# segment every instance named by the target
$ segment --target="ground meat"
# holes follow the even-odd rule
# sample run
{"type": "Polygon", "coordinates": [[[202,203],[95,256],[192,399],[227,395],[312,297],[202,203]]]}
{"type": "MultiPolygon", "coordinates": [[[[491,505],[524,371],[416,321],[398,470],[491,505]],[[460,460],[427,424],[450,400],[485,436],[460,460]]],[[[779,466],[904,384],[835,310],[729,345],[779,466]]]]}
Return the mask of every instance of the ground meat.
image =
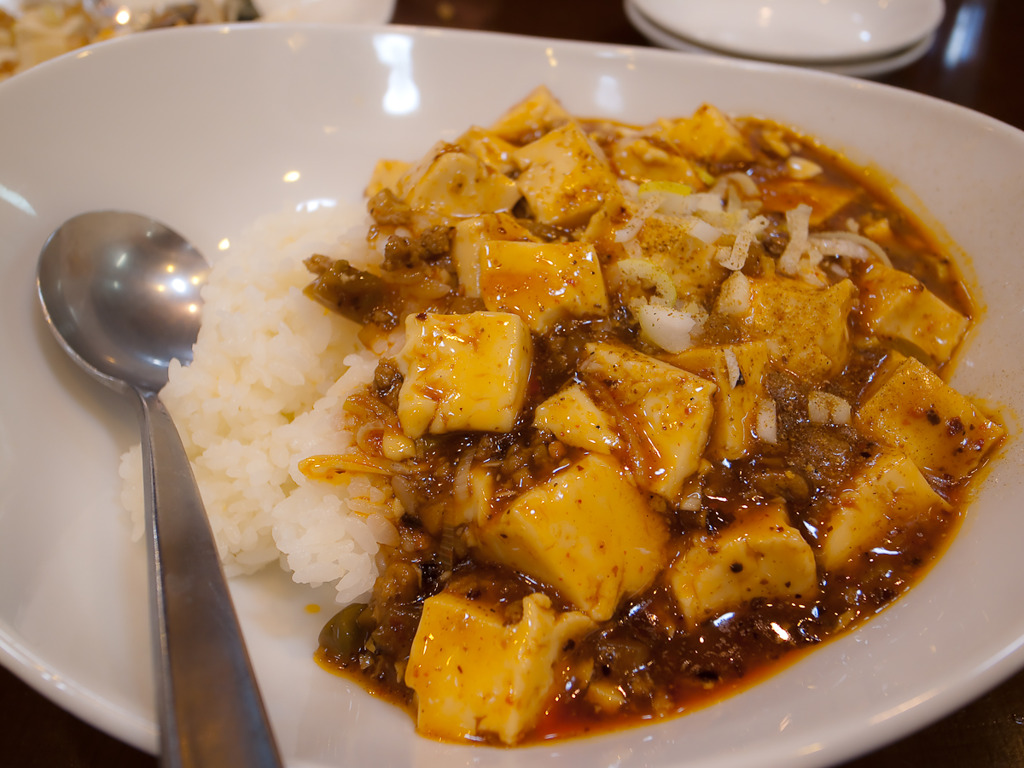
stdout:
{"type": "Polygon", "coordinates": [[[306,259],[304,263],[308,270],[317,277],[303,290],[307,296],[347,318],[363,325],[371,323],[386,329],[396,326],[398,318],[389,308],[392,302],[389,286],[382,278],[369,272],[355,268],[346,260],[333,260],[318,253],[306,259]]]}
{"type": "Polygon", "coordinates": [[[368,206],[369,212],[374,221],[379,225],[401,226],[410,223],[412,219],[412,212],[408,204],[397,198],[391,190],[384,189],[369,199],[368,206]]]}
{"type": "Polygon", "coordinates": [[[433,263],[448,255],[454,235],[455,229],[450,226],[435,226],[429,228],[417,239],[393,235],[386,240],[383,270],[391,271],[417,269],[424,265],[433,263]]]}
{"type": "Polygon", "coordinates": [[[379,399],[393,411],[398,412],[398,396],[404,379],[393,358],[382,358],[376,367],[372,385],[375,393],[379,399]]]}

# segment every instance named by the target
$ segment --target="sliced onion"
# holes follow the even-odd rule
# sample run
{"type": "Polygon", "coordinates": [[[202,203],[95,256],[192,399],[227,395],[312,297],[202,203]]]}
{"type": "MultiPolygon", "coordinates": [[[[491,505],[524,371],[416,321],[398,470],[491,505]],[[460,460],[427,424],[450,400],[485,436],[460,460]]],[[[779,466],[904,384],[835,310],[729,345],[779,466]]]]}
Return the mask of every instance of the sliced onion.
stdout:
{"type": "Polygon", "coordinates": [[[860,260],[866,260],[869,256],[873,256],[886,266],[891,267],[891,262],[885,251],[876,243],[870,239],[858,233],[839,230],[820,232],[810,236],[810,240],[819,250],[828,255],[844,256],[860,260]]]}
{"type": "Polygon", "coordinates": [[[679,216],[688,216],[698,212],[711,213],[724,211],[722,198],[712,193],[694,193],[686,196],[678,195],[663,195],[657,210],[663,213],[679,216]]]}
{"type": "Polygon", "coordinates": [[[640,205],[627,224],[616,231],[614,238],[616,242],[623,243],[635,239],[646,222],[647,218],[659,207],[659,201],[657,198],[652,196],[646,199],[641,199],[640,205]]]}
{"type": "Polygon", "coordinates": [[[686,312],[668,307],[644,302],[637,302],[632,308],[640,325],[643,336],[652,343],[670,353],[678,353],[692,346],[691,332],[697,325],[696,320],[686,312]]]}
{"type": "Polygon", "coordinates": [[[734,234],[738,233],[750,220],[750,212],[745,208],[741,208],[733,211],[701,211],[699,215],[711,224],[726,232],[734,234]]]}
{"type": "Polygon", "coordinates": [[[469,502],[471,497],[471,477],[472,463],[475,457],[476,449],[474,448],[463,455],[459,460],[455,469],[455,474],[453,482],[453,491],[454,499],[461,504],[465,504],[469,502]]]}
{"type": "Polygon", "coordinates": [[[377,447],[375,444],[387,427],[381,420],[375,420],[366,422],[360,426],[356,433],[355,442],[358,447],[365,452],[369,453],[375,451],[377,447]]]}
{"type": "Polygon", "coordinates": [[[790,239],[778,262],[779,269],[785,274],[792,275],[797,273],[801,256],[807,250],[809,233],[809,225],[812,208],[806,204],[802,204],[786,212],[786,221],[790,239]]]}
{"type": "Polygon", "coordinates": [[[733,350],[728,348],[724,350],[724,356],[730,387],[731,389],[736,387],[739,381],[741,372],[737,358],[733,350]]]}
{"type": "Polygon", "coordinates": [[[411,480],[404,476],[396,475],[391,478],[392,489],[404,512],[410,514],[414,514],[417,507],[416,500],[416,493],[415,488],[411,480]]]}
{"type": "Polygon", "coordinates": [[[731,184],[735,185],[744,196],[750,198],[760,198],[760,191],[754,181],[744,173],[736,171],[725,174],[718,178],[711,190],[711,192],[723,198],[728,194],[728,190],[731,184]]]}
{"type": "Polygon", "coordinates": [[[310,479],[331,482],[340,482],[345,473],[350,472],[384,475],[390,475],[397,474],[401,469],[399,464],[385,459],[356,454],[339,455],[333,454],[310,456],[299,461],[298,468],[303,475],[310,479]]]}
{"type": "MultiPolygon", "coordinates": [[[[660,181],[647,181],[640,186],[637,193],[640,199],[646,203],[652,200],[656,201],[655,210],[671,215],[686,215],[698,209],[699,206],[708,202],[699,197],[696,201],[689,199],[694,196],[692,188],[682,182],[660,181]]],[[[716,204],[720,206],[720,201],[716,200],[716,204]]]]}
{"type": "Polygon", "coordinates": [[[716,248],[714,257],[716,262],[724,266],[731,260],[732,252],[732,247],[723,245],[716,248]]]}
{"type": "Polygon", "coordinates": [[[757,436],[764,442],[775,445],[778,441],[777,420],[777,415],[776,406],[773,400],[769,398],[764,398],[759,401],[756,422],[756,428],[757,436]]]}
{"type": "Polygon", "coordinates": [[[704,243],[708,245],[715,243],[723,234],[722,230],[714,226],[708,222],[696,216],[691,216],[686,219],[685,227],[688,234],[704,243]]]}
{"type": "Polygon", "coordinates": [[[630,258],[619,261],[615,265],[624,280],[628,282],[639,283],[646,283],[653,286],[656,293],[667,305],[673,305],[676,300],[676,288],[669,274],[664,270],[646,259],[638,258],[630,258]]]}
{"type": "Polygon", "coordinates": [[[859,243],[839,238],[814,235],[809,240],[823,255],[846,257],[862,261],[867,260],[871,257],[871,253],[866,247],[859,243]]]}
{"type": "Polygon", "coordinates": [[[635,200],[638,198],[639,186],[636,182],[628,179],[620,179],[617,180],[618,186],[624,197],[630,200],[635,200]]]}
{"type": "Polygon", "coordinates": [[[815,162],[803,157],[794,155],[787,158],[786,163],[787,174],[794,179],[801,180],[805,180],[813,178],[821,174],[823,170],[821,166],[815,162]]]}
{"type": "Polygon", "coordinates": [[[749,279],[742,272],[733,272],[722,284],[716,304],[716,310],[723,314],[737,316],[744,315],[749,311],[751,303],[751,292],[749,279]]]}
{"type": "Polygon", "coordinates": [[[851,417],[851,407],[848,401],[835,395],[820,391],[811,391],[808,396],[808,417],[811,422],[817,424],[824,424],[845,425],[850,423],[851,417]]]}
{"type": "Polygon", "coordinates": [[[653,181],[646,181],[639,186],[638,191],[638,195],[642,198],[652,195],[662,196],[667,195],[672,195],[689,196],[694,190],[688,185],[681,182],[651,180],[653,181]]]}
{"type": "Polygon", "coordinates": [[[743,200],[734,187],[730,186],[727,194],[725,198],[725,210],[728,212],[734,212],[740,210],[744,210],[743,200]]]}
{"type": "Polygon", "coordinates": [[[757,216],[745,224],[738,233],[733,246],[726,260],[719,259],[721,264],[732,271],[737,271],[743,268],[749,255],[749,249],[754,239],[768,224],[768,219],[763,216],[757,216]]]}

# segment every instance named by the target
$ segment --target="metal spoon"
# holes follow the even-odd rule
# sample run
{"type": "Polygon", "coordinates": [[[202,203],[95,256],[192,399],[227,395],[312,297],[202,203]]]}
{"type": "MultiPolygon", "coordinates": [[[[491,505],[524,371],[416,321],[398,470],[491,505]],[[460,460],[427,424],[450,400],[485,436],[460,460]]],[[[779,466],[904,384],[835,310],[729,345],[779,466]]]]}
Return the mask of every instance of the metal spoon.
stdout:
{"type": "Polygon", "coordinates": [[[158,393],[167,381],[170,359],[190,361],[200,323],[201,291],[209,269],[201,254],[176,233],[157,222],[135,214],[107,211],[77,215],[53,232],[41,251],[36,282],[45,317],[62,347],[83,369],[105,384],[123,393],[134,393],[139,408],[145,478],[147,540],[151,565],[151,615],[155,646],[162,764],[173,767],[236,766],[267,768],[281,764],[226,585],[208,521],[181,441],[158,393]]]}

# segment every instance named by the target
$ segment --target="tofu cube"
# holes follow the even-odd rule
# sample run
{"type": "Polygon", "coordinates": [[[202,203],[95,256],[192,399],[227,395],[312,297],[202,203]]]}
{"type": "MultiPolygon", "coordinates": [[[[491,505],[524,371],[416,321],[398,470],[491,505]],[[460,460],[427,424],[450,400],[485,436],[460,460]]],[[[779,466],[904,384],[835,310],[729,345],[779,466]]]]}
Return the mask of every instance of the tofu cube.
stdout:
{"type": "Polygon", "coordinates": [[[557,613],[546,596],[537,592],[522,599],[522,618],[516,623],[506,625],[502,608],[464,595],[445,592],[426,598],[404,676],[405,682],[415,693],[418,732],[445,740],[475,740],[494,737],[504,745],[516,744],[533,726],[553,696],[554,668],[566,643],[591,631],[594,622],[578,612],[557,613]]]}
{"type": "Polygon", "coordinates": [[[660,121],[657,130],[652,134],[655,138],[665,141],[679,150],[685,156],[707,162],[724,162],[747,161],[753,159],[753,155],[744,137],[733,123],[721,112],[713,106],[706,104],[700,107],[690,118],[660,121]]]}
{"type": "Polygon", "coordinates": [[[398,160],[381,159],[377,162],[372,173],[364,194],[367,198],[371,198],[383,190],[388,189],[397,194],[401,180],[410,170],[412,164],[398,160]]]}
{"type": "Polygon", "coordinates": [[[546,86],[539,86],[522,101],[512,107],[491,126],[491,131],[502,139],[517,144],[523,144],[533,140],[553,129],[570,122],[571,116],[546,86]]]}
{"type": "Polygon", "coordinates": [[[940,299],[915,278],[906,272],[881,266],[873,266],[861,280],[861,296],[860,317],[871,333],[880,338],[898,344],[905,344],[922,353],[935,363],[941,365],[949,360],[967,329],[970,320],[940,299]]]}
{"type": "Polygon", "coordinates": [[[770,396],[765,385],[770,357],[767,343],[763,340],[730,345],[709,347],[693,347],[670,358],[672,363],[718,385],[714,398],[715,415],[710,434],[707,450],[710,457],[716,460],[735,460],[746,456],[758,443],[757,421],[760,401],[770,396]]]}
{"type": "Polygon", "coordinates": [[[586,387],[600,389],[616,402],[616,418],[628,420],[628,424],[617,424],[620,434],[627,430],[638,438],[628,444],[630,466],[638,486],[673,501],[677,501],[687,479],[697,471],[708,440],[714,413],[713,396],[717,388],[714,383],[668,363],[618,345],[602,343],[588,345],[588,354],[580,368],[586,387]]]}
{"type": "Polygon", "coordinates": [[[622,600],[648,588],[667,563],[668,526],[661,516],[653,512],[620,463],[611,456],[591,453],[557,471],[547,480],[516,497],[508,507],[478,521],[475,537],[485,557],[509,566],[557,590],[561,596],[596,621],[610,619],[622,600]]]}
{"type": "Polygon", "coordinates": [[[578,384],[572,384],[537,405],[534,416],[534,426],[552,432],[558,440],[568,445],[600,453],[611,453],[620,443],[612,419],[596,405],[583,387],[578,384]]]}
{"type": "Polygon", "coordinates": [[[951,387],[916,358],[893,354],[876,377],[876,382],[854,416],[855,425],[867,436],[905,453],[931,482],[941,487],[957,483],[972,473],[1004,435],[1004,427],[988,418],[966,397],[951,387]]]}
{"type": "Polygon", "coordinates": [[[591,215],[586,227],[582,231],[582,239],[595,245],[602,254],[614,259],[627,258],[628,254],[624,245],[615,239],[620,229],[628,224],[633,215],[631,210],[621,195],[613,195],[604,201],[599,209],[591,215]]]}
{"type": "Polygon", "coordinates": [[[592,214],[600,208],[604,200],[618,190],[616,179],[609,166],[576,123],[569,123],[516,150],[514,158],[521,172],[515,181],[536,219],[542,223],[558,227],[569,228],[585,225],[592,214]]]}
{"type": "Polygon", "coordinates": [[[442,142],[438,144],[418,163],[412,166],[399,183],[399,194],[413,208],[427,210],[441,216],[462,217],[488,212],[511,210],[521,197],[515,182],[507,176],[490,168],[475,156],[458,150],[456,146],[442,142]]]}
{"type": "Polygon", "coordinates": [[[408,437],[417,438],[428,432],[435,434],[463,430],[486,431],[510,431],[523,405],[532,362],[532,348],[529,330],[516,314],[475,312],[462,315],[423,314],[408,316],[406,323],[406,341],[396,360],[405,379],[399,392],[398,417],[403,431],[408,437]]]}
{"type": "Polygon", "coordinates": [[[484,164],[502,174],[508,174],[516,169],[512,156],[517,147],[490,130],[477,126],[473,126],[464,133],[456,140],[456,144],[464,151],[480,159],[484,164]]]}
{"type": "Polygon", "coordinates": [[[795,375],[817,382],[840,372],[849,358],[850,335],[847,321],[857,295],[857,289],[848,278],[823,289],[795,279],[783,277],[769,277],[726,282],[744,286],[745,297],[737,297],[730,291],[728,308],[724,307],[721,295],[715,311],[733,314],[750,340],[763,339],[768,343],[773,359],[795,375]]]}
{"type": "Polygon", "coordinates": [[[480,265],[484,245],[490,240],[508,240],[538,242],[536,238],[511,215],[503,212],[498,213],[486,213],[467,219],[461,219],[455,226],[455,232],[451,249],[451,255],[455,265],[460,285],[468,298],[480,298],[480,265]]]}
{"type": "Polygon", "coordinates": [[[480,293],[487,310],[511,312],[520,315],[533,332],[544,333],[560,320],[571,317],[594,317],[607,315],[609,308],[603,276],[596,252],[592,245],[584,243],[535,243],[495,239],[484,244],[480,269],[480,293]]]}
{"type": "Polygon", "coordinates": [[[790,525],[784,504],[778,502],[746,508],[729,527],[717,535],[696,535],[669,569],[669,586],[691,631],[707,619],[741,607],[754,598],[778,598],[813,599],[818,589],[816,565],[812,548],[796,528],[790,525]]]}
{"type": "Polygon", "coordinates": [[[932,488],[913,462],[902,453],[890,448],[876,448],[862,465],[854,471],[848,483],[826,504],[818,525],[821,565],[826,571],[841,572],[855,565],[859,557],[874,547],[884,544],[887,537],[897,529],[924,517],[934,510],[947,510],[949,505],[932,488]]]}
{"type": "Polygon", "coordinates": [[[691,162],[681,155],[653,143],[648,138],[630,136],[614,142],[610,160],[620,174],[637,181],[653,180],[682,182],[696,189],[701,189],[705,186],[697,175],[691,162]]]}

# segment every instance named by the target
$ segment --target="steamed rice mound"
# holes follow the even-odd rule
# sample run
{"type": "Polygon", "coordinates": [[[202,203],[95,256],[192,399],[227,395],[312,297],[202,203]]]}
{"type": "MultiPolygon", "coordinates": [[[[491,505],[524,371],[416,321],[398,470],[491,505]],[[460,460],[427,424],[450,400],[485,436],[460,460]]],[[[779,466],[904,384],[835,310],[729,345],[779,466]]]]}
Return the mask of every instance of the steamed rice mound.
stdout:
{"type": "MultiPolygon", "coordinates": [[[[310,279],[302,261],[315,252],[363,266],[378,258],[365,245],[366,213],[341,207],[310,212],[281,214],[259,221],[243,241],[209,258],[213,266],[204,293],[203,321],[190,366],[172,365],[169,382],[161,395],[177,426],[192,464],[227,575],[250,573],[278,560],[297,583],[336,583],[339,603],[356,599],[369,591],[377,574],[374,558],[380,544],[398,540],[392,519],[399,509],[388,484],[360,475],[343,486],[307,480],[296,468],[299,460],[313,454],[343,453],[351,444],[351,435],[342,428],[342,405],[349,394],[372,379],[378,358],[368,351],[356,352],[355,325],[310,300],[301,292],[310,279]]],[[[123,503],[131,511],[136,537],[143,534],[141,450],[137,445],[122,457],[123,503]]]]}

